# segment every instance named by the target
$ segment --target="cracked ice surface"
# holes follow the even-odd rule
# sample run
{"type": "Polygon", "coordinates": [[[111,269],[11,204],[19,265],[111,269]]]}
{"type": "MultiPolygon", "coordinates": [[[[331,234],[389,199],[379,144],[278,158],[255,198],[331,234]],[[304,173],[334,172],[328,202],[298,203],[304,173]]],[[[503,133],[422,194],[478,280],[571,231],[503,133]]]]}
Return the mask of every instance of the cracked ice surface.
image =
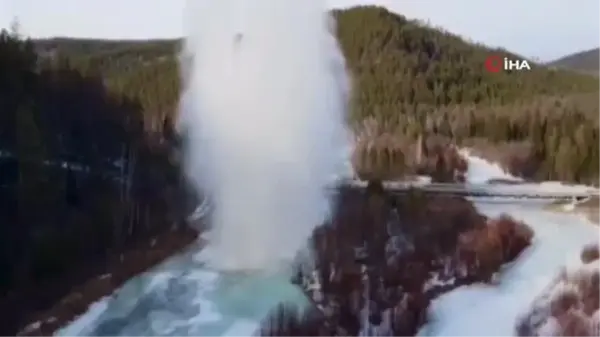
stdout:
{"type": "Polygon", "coordinates": [[[222,273],[206,268],[203,263],[197,256],[200,249],[196,247],[183,254],[175,257],[153,270],[131,279],[110,297],[103,299],[90,307],[86,313],[59,331],[56,335],[95,335],[99,336],[152,335],[178,335],[215,336],[250,335],[254,333],[260,322],[273,307],[283,300],[305,303],[306,298],[298,288],[290,283],[286,272],[228,272],[222,273]]]}

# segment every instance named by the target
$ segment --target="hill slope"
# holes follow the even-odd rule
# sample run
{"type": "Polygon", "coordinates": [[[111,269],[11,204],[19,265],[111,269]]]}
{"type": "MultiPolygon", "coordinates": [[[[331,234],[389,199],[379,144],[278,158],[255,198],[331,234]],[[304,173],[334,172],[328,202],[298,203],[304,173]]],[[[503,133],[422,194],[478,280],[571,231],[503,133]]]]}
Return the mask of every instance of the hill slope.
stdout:
{"type": "MultiPolygon", "coordinates": [[[[536,95],[560,94],[576,91],[597,90],[598,85],[595,79],[584,76],[537,66],[530,73],[517,73],[489,74],[483,68],[485,58],[491,54],[515,55],[503,50],[494,50],[481,45],[474,45],[453,34],[433,29],[379,7],[364,6],[341,10],[333,10],[338,22],[338,37],[357,86],[355,115],[359,120],[374,113],[372,108],[377,107],[377,114],[392,116],[396,114],[403,103],[421,103],[433,105],[442,105],[460,103],[505,103],[529,98],[536,95]]],[[[111,80],[120,89],[133,93],[131,86],[140,88],[161,83],[163,87],[177,87],[177,63],[174,56],[179,44],[176,40],[130,41],[77,40],[60,38],[36,41],[37,49],[44,52],[53,51],[68,55],[81,67],[98,71],[111,80]],[[164,61],[153,64],[149,61],[159,57],[164,61]]],[[[166,104],[172,107],[176,100],[171,98],[166,104]]]]}
{"type": "Polygon", "coordinates": [[[589,50],[583,51],[568,55],[547,64],[550,66],[567,69],[586,72],[598,72],[599,68],[600,56],[600,48],[597,48],[589,50]]]}
{"type": "MultiPolygon", "coordinates": [[[[505,50],[492,49],[480,44],[473,44],[454,34],[436,29],[374,5],[332,11],[337,20],[337,35],[353,79],[353,99],[350,118],[360,136],[388,135],[380,139],[380,147],[402,147],[403,156],[381,159],[388,165],[403,165],[408,153],[407,146],[425,131],[433,131],[460,141],[483,137],[493,143],[524,142],[528,143],[528,158],[536,158],[536,164],[528,168],[528,177],[533,171],[538,179],[580,179],[597,171],[597,164],[593,160],[597,155],[598,114],[597,93],[599,89],[597,78],[584,74],[551,68],[531,62],[533,70],[524,72],[488,73],[483,66],[488,55],[520,57],[505,50]],[[560,164],[555,157],[560,145],[564,159],[573,165],[560,164]],[[589,152],[588,160],[574,161],[566,156],[582,156],[589,152]],[[562,135],[573,137],[576,132],[570,127],[579,128],[577,139],[559,140],[562,135]],[[367,128],[362,122],[371,118],[367,128]]],[[[114,41],[53,39],[36,42],[37,49],[44,54],[65,55],[76,68],[102,76],[109,88],[139,102],[144,110],[143,118],[146,129],[159,130],[176,114],[180,85],[176,52],[181,40],[133,41],[114,41]]],[[[519,169],[514,174],[525,174],[519,169]]]]}

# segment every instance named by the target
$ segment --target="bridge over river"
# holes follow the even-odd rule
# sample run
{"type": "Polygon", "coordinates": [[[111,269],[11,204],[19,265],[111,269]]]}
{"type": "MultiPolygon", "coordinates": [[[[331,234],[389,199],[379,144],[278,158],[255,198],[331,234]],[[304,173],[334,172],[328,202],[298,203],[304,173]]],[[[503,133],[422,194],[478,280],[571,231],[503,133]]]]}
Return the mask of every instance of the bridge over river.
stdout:
{"type": "MultiPolygon", "coordinates": [[[[414,190],[426,194],[448,195],[460,197],[465,197],[478,202],[511,203],[529,201],[537,201],[544,202],[560,201],[575,204],[587,201],[591,198],[600,196],[600,190],[595,188],[579,186],[557,185],[548,186],[543,184],[532,183],[504,184],[496,184],[482,183],[478,184],[468,183],[432,183],[425,181],[383,181],[384,189],[393,194],[404,194],[414,190]]],[[[363,189],[367,187],[368,182],[350,179],[340,179],[328,188],[334,193],[344,188],[363,189]]],[[[210,200],[204,199],[187,220],[194,221],[205,216],[212,206],[210,200]]]]}
{"type": "MultiPolygon", "coordinates": [[[[556,201],[554,200],[580,202],[600,195],[599,190],[591,187],[585,188],[578,186],[571,187],[566,185],[560,186],[546,186],[542,184],[527,183],[519,184],[493,184],[483,183],[479,184],[467,183],[439,183],[417,182],[382,182],[386,191],[396,194],[406,193],[410,191],[417,191],[427,194],[439,194],[478,198],[497,198],[528,199],[545,200],[556,201]]],[[[352,188],[361,189],[366,188],[368,182],[355,180],[340,180],[337,185],[331,188],[352,188]]]]}

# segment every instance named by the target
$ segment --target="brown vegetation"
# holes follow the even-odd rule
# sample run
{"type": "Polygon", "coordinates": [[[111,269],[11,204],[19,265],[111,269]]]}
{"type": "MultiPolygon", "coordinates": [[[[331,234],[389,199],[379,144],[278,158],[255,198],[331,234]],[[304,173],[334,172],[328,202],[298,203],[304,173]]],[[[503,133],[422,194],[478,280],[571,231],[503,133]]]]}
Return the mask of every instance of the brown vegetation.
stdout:
{"type": "MultiPolygon", "coordinates": [[[[323,319],[307,321],[294,316],[293,331],[318,330],[321,335],[357,335],[361,332],[368,335],[413,335],[425,321],[427,308],[432,298],[457,286],[489,280],[502,264],[514,259],[531,241],[532,232],[525,224],[519,223],[506,216],[491,220],[479,214],[471,203],[462,198],[421,195],[417,189],[407,195],[389,195],[379,183],[370,182],[366,194],[352,189],[340,191],[336,212],[332,222],[317,228],[313,235],[316,274],[300,269],[295,281],[303,287],[321,313],[323,319]]],[[[262,332],[266,335],[287,335],[293,332],[274,322],[272,316],[264,325],[273,327],[262,332]]],[[[274,313],[276,322],[284,320],[286,310],[281,308],[274,313]]]]}
{"type": "Polygon", "coordinates": [[[496,271],[498,271],[501,265],[508,261],[514,260],[530,243],[533,237],[533,232],[526,224],[517,221],[506,215],[501,215],[499,218],[488,221],[488,226],[481,228],[475,228],[459,235],[458,251],[462,260],[470,260],[475,259],[479,261],[477,264],[480,269],[477,276],[489,282],[496,271]]]}
{"type": "Polygon", "coordinates": [[[424,139],[428,142],[446,143],[452,154],[453,144],[474,149],[474,154],[498,163],[510,173],[528,180],[554,180],[598,184],[599,143],[598,122],[599,110],[597,93],[572,95],[564,97],[541,96],[526,102],[518,102],[507,105],[492,105],[484,106],[475,104],[433,107],[424,105],[406,106],[408,113],[397,116],[398,123],[387,123],[376,117],[370,117],[355,126],[357,144],[354,164],[359,172],[366,171],[385,172],[375,175],[386,179],[413,173],[417,162],[420,139],[424,139]]]}
{"type": "Polygon", "coordinates": [[[311,307],[301,310],[293,303],[282,303],[270,312],[268,317],[261,325],[258,335],[261,336],[328,336],[325,324],[324,316],[320,311],[313,307],[311,307]]]}
{"type": "Polygon", "coordinates": [[[563,269],[559,274],[550,284],[533,302],[530,310],[516,321],[516,331],[519,336],[541,335],[546,336],[598,336],[600,332],[599,308],[600,298],[600,271],[598,261],[598,243],[593,243],[585,246],[581,253],[581,259],[584,264],[575,270],[563,269]]]}
{"type": "Polygon", "coordinates": [[[391,130],[386,130],[374,118],[367,118],[355,132],[356,136],[352,162],[358,177],[364,180],[402,180],[415,175],[423,175],[430,176],[434,182],[464,182],[468,164],[465,158],[459,154],[458,149],[450,138],[432,133],[426,133],[415,139],[396,134],[391,130]]]}
{"type": "Polygon", "coordinates": [[[582,250],[580,258],[583,263],[590,263],[599,259],[600,257],[600,248],[598,243],[593,243],[586,245],[582,250]]]}

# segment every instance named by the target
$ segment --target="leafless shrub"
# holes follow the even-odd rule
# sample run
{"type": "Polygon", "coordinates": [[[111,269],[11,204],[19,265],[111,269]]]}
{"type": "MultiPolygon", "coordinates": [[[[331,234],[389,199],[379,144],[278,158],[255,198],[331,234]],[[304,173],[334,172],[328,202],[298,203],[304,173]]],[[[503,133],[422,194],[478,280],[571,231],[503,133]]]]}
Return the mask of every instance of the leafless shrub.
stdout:
{"type": "Polygon", "coordinates": [[[315,229],[312,238],[316,270],[311,274],[302,275],[299,282],[315,304],[322,311],[328,334],[350,336],[364,334],[414,335],[426,320],[427,308],[432,298],[457,286],[489,280],[502,264],[513,258],[529,243],[532,233],[525,225],[506,217],[491,221],[478,213],[473,204],[463,198],[425,195],[416,190],[403,195],[389,195],[379,182],[371,180],[366,192],[348,188],[340,190],[332,221],[315,229]],[[431,283],[432,275],[436,275],[437,282],[431,283]]]}
{"type": "Polygon", "coordinates": [[[591,336],[591,323],[590,319],[579,310],[568,310],[556,317],[558,328],[555,335],[560,336],[591,336]]]}
{"type": "Polygon", "coordinates": [[[486,227],[474,229],[461,234],[458,247],[459,259],[466,265],[469,270],[473,270],[471,264],[475,264],[478,268],[479,278],[487,281],[491,280],[493,275],[500,267],[503,264],[514,259],[530,244],[533,237],[533,232],[526,224],[517,221],[506,215],[501,215],[500,217],[490,220],[486,227]]]}
{"type": "Polygon", "coordinates": [[[290,303],[281,303],[273,310],[262,323],[258,335],[261,336],[328,336],[322,317],[316,309],[306,308],[308,309],[300,309],[297,305],[290,303]]]}
{"type": "Polygon", "coordinates": [[[577,269],[569,271],[564,268],[556,278],[534,301],[528,311],[516,321],[516,331],[519,336],[539,335],[548,336],[597,336],[600,329],[599,321],[600,277],[600,272],[598,261],[594,259],[594,262],[583,265],[577,269]]]}
{"type": "Polygon", "coordinates": [[[464,175],[468,167],[467,161],[459,154],[458,150],[450,138],[434,134],[421,135],[416,139],[409,137],[402,132],[382,126],[378,121],[372,118],[368,118],[356,129],[355,149],[352,158],[353,165],[360,179],[367,180],[377,179],[382,180],[398,180],[419,174],[431,176],[434,181],[445,182],[464,182],[464,175]]]}
{"type": "Polygon", "coordinates": [[[589,263],[598,260],[600,257],[600,248],[598,243],[597,242],[595,243],[591,243],[585,246],[584,247],[580,255],[581,261],[584,263],[589,263]]]}

